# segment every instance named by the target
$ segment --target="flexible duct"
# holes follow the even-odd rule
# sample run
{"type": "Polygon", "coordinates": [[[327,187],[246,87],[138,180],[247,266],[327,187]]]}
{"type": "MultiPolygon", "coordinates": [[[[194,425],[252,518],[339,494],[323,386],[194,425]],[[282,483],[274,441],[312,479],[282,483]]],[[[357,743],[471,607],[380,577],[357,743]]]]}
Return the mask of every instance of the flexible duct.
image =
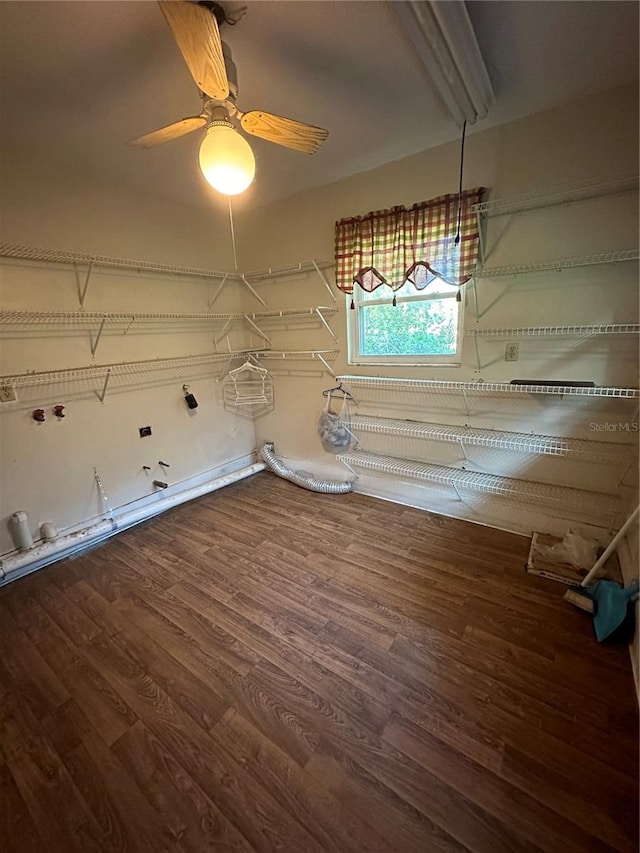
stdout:
{"type": "Polygon", "coordinates": [[[330,494],[344,494],[352,491],[352,482],[320,480],[310,475],[288,469],[279,458],[275,455],[272,444],[264,444],[261,450],[261,457],[267,468],[275,474],[300,486],[312,491],[330,494]]]}
{"type": "Polygon", "coordinates": [[[132,526],[172,507],[217,490],[261,471],[266,467],[263,463],[258,462],[246,467],[182,491],[165,496],[151,504],[122,512],[114,511],[115,518],[102,520],[74,533],[59,535],[56,539],[42,542],[36,545],[27,552],[12,554],[0,560],[0,584],[21,576],[61,559],[76,553],[109,537],[115,533],[132,526]]]}

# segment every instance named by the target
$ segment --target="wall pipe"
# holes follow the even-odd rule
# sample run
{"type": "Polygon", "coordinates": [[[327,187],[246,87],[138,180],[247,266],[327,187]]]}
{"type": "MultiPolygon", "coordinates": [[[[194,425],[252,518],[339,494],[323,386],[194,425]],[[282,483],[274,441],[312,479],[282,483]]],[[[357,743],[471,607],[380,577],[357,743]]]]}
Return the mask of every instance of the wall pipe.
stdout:
{"type": "Polygon", "coordinates": [[[275,454],[273,444],[265,443],[260,452],[261,457],[269,470],[277,475],[311,491],[330,494],[344,494],[352,491],[352,482],[320,480],[310,475],[288,469],[275,454]]]}
{"type": "Polygon", "coordinates": [[[156,502],[118,514],[116,509],[113,519],[105,519],[73,533],[58,536],[55,540],[43,542],[31,548],[28,552],[11,554],[0,561],[0,586],[56,561],[77,553],[108,538],[116,533],[154,516],[168,509],[212,492],[264,470],[266,466],[263,462],[258,462],[194,487],[162,497],[156,502]]]}

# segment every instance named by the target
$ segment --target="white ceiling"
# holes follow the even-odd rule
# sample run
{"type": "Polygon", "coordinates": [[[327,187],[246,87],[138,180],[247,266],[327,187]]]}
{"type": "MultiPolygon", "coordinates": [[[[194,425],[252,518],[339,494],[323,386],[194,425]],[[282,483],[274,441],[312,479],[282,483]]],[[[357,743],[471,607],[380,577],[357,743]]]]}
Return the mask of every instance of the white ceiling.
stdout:
{"type": "MultiPolygon", "coordinates": [[[[196,164],[200,132],[147,151],[127,147],[126,140],[200,111],[199,95],[155,1],[49,2],[0,2],[0,124],[5,166],[10,168],[11,151],[21,150],[52,163],[67,161],[109,179],[127,181],[145,190],[193,204],[210,204],[211,192],[200,178],[196,164]]],[[[222,30],[238,67],[241,109],[260,108],[328,128],[331,136],[316,156],[308,157],[251,137],[259,172],[247,199],[256,206],[366,170],[456,138],[459,134],[387,1],[249,0],[247,14],[236,27],[222,30]]],[[[638,4],[634,2],[564,2],[508,2],[472,0],[467,5],[496,93],[496,104],[476,129],[483,129],[629,81],[638,75],[638,4]]]]}

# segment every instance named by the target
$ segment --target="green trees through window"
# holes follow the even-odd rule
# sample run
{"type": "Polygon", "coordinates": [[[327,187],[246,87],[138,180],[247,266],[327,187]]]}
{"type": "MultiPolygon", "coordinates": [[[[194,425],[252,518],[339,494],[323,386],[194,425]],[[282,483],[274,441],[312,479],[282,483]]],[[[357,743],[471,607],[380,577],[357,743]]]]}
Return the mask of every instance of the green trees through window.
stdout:
{"type": "Polygon", "coordinates": [[[357,286],[354,290],[354,311],[348,310],[349,352],[350,363],[426,363],[443,364],[460,362],[463,302],[456,302],[458,287],[435,278],[422,292],[407,284],[396,293],[397,305],[392,304],[392,290],[384,285],[368,293],[357,286]]]}
{"type": "Polygon", "coordinates": [[[458,330],[458,304],[453,297],[439,299],[404,302],[399,300],[396,306],[389,304],[363,304],[360,308],[360,353],[364,356],[456,355],[458,330]]]}

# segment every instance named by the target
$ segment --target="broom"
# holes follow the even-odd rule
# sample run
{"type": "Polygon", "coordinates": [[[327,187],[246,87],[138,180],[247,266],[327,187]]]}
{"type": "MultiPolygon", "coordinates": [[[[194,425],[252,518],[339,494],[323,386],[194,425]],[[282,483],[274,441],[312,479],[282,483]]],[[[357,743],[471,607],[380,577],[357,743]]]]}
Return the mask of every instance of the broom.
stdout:
{"type": "Polygon", "coordinates": [[[591,569],[587,574],[578,587],[568,589],[564,595],[564,599],[585,612],[594,613],[594,602],[586,588],[597,574],[635,520],[640,512],[640,505],[630,515],[591,569]]]}

